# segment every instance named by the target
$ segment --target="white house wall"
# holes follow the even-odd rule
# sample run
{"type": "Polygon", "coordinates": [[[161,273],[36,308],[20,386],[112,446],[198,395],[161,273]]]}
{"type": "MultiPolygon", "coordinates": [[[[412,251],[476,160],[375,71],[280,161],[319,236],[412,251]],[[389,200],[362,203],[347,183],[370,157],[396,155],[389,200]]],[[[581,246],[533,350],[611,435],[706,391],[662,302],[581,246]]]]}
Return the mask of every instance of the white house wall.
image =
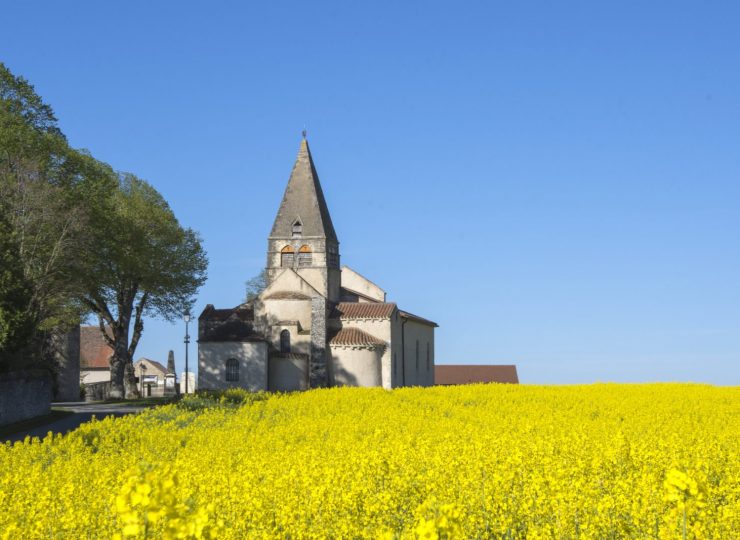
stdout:
{"type": "Polygon", "coordinates": [[[341,270],[341,286],[345,288],[362,294],[379,302],[385,302],[386,292],[378,286],[366,278],[347,266],[343,266],[341,270]]]}
{"type": "Polygon", "coordinates": [[[88,384],[102,382],[110,382],[110,369],[97,369],[93,370],[81,369],[80,373],[80,377],[83,383],[88,384]]]}
{"type": "MultiPolygon", "coordinates": [[[[391,326],[391,319],[349,319],[340,321],[342,328],[356,328],[384,341],[388,344],[383,350],[379,360],[380,377],[379,382],[374,386],[381,386],[387,389],[393,388],[392,373],[391,326]]],[[[337,354],[342,355],[345,353],[337,349],[337,354]]],[[[332,346],[332,359],[336,352],[332,346]]],[[[397,316],[397,311],[394,311],[393,317],[397,316]]]]}
{"type": "Polygon", "coordinates": [[[400,377],[399,386],[432,386],[434,382],[434,327],[406,318],[406,324],[402,326],[403,318],[400,318],[398,326],[398,360],[401,373],[400,377]],[[419,360],[417,369],[416,352],[416,344],[418,339],[419,345],[419,360]],[[429,350],[429,363],[427,366],[427,346],[429,350]],[[400,347],[403,342],[404,350],[400,347]],[[400,336],[403,331],[403,337],[400,336]]]}
{"type": "Polygon", "coordinates": [[[333,386],[342,386],[374,387],[381,386],[381,363],[382,353],[379,349],[344,346],[330,346],[332,361],[330,371],[333,386]]]}
{"type": "Polygon", "coordinates": [[[269,373],[268,382],[270,391],[288,392],[289,391],[306,390],[308,387],[308,358],[289,358],[272,356],[269,361],[269,373]]]}
{"type": "Polygon", "coordinates": [[[245,388],[253,391],[268,390],[268,373],[267,344],[263,342],[201,342],[198,347],[198,362],[199,366],[198,381],[198,389],[226,389],[236,387],[245,388]],[[226,361],[231,358],[239,360],[239,381],[226,381],[226,361]]]}

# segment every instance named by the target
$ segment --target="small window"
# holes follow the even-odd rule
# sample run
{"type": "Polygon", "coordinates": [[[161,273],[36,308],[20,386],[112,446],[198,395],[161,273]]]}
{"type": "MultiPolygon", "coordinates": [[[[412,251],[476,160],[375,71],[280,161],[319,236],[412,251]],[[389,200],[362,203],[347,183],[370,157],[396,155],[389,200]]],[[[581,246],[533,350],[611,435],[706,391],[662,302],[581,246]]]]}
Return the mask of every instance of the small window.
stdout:
{"type": "Polygon", "coordinates": [[[239,382],[239,363],[237,359],[231,358],[226,361],[226,382],[239,382]]]}
{"type": "Polygon", "coordinates": [[[298,220],[293,223],[292,228],[292,237],[294,238],[301,237],[302,235],[302,223],[298,220]]]}
{"type": "Polygon", "coordinates": [[[285,246],[281,251],[281,267],[293,267],[294,257],[294,248],[291,246],[285,246]]]}
{"type": "Polygon", "coordinates": [[[290,334],[289,330],[286,329],[281,331],[280,338],[280,353],[291,353],[290,334]]]}
{"type": "Polygon", "coordinates": [[[312,254],[311,249],[308,245],[304,245],[299,249],[298,258],[298,267],[306,267],[311,266],[312,262],[312,254]]]}
{"type": "Polygon", "coordinates": [[[416,370],[418,374],[419,368],[419,353],[420,355],[419,348],[419,340],[416,340],[416,350],[415,354],[416,366],[416,370]]]}

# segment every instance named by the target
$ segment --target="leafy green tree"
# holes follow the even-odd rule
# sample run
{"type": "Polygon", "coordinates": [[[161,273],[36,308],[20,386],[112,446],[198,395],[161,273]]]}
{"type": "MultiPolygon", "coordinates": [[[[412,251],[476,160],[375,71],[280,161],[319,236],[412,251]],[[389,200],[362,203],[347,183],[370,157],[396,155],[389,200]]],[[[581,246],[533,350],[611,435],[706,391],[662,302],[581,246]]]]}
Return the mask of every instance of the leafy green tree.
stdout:
{"type": "Polygon", "coordinates": [[[191,308],[194,295],[206,279],[207,259],[198,236],[193,230],[181,226],[169,206],[159,193],[148,183],[130,174],[120,175],[118,189],[108,198],[97,203],[94,231],[95,255],[84,275],[85,292],[82,296],[83,303],[97,316],[103,338],[114,351],[111,363],[111,397],[129,397],[137,391],[134,383],[132,359],[144,328],[143,316],[148,315],[173,321],[191,308]]]}
{"type": "Polygon", "coordinates": [[[34,323],[30,308],[32,290],[23,273],[18,245],[3,212],[0,216],[0,371],[10,368],[13,364],[14,356],[28,341],[34,330],[34,323]]]}
{"type": "Polygon", "coordinates": [[[0,62],[0,207],[3,223],[0,242],[6,251],[6,257],[15,256],[14,270],[18,275],[7,280],[20,280],[30,296],[21,313],[10,316],[11,306],[18,306],[17,297],[20,290],[11,285],[0,291],[0,303],[4,303],[8,322],[22,317],[33,329],[21,355],[30,363],[40,363],[43,354],[44,336],[50,332],[78,324],[85,309],[77,299],[80,293],[79,269],[92,249],[89,232],[90,221],[86,202],[105,195],[117,186],[111,169],[83,153],[71,149],[57,125],[52,109],[44,103],[27,81],[14,75],[0,62]]]}

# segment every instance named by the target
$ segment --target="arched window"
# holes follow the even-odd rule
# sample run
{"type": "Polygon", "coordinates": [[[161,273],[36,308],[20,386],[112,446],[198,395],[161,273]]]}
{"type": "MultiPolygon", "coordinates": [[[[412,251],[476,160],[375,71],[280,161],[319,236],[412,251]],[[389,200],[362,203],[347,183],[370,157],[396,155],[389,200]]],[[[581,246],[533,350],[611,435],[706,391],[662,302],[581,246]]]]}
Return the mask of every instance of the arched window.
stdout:
{"type": "Polygon", "coordinates": [[[292,237],[294,238],[303,236],[302,235],[302,223],[298,220],[297,220],[293,223],[292,228],[292,237]]]}
{"type": "Polygon", "coordinates": [[[304,245],[300,247],[298,255],[298,267],[306,267],[311,266],[312,262],[312,253],[311,249],[308,245],[304,245]]]}
{"type": "Polygon", "coordinates": [[[281,331],[280,338],[280,353],[291,353],[290,334],[289,330],[285,329],[281,331]]]}
{"type": "Polygon", "coordinates": [[[226,361],[226,372],[225,377],[227,382],[239,382],[239,363],[237,359],[231,358],[226,361]]]}
{"type": "Polygon", "coordinates": [[[294,257],[294,248],[291,246],[285,246],[281,251],[281,267],[293,267],[294,257]]]}

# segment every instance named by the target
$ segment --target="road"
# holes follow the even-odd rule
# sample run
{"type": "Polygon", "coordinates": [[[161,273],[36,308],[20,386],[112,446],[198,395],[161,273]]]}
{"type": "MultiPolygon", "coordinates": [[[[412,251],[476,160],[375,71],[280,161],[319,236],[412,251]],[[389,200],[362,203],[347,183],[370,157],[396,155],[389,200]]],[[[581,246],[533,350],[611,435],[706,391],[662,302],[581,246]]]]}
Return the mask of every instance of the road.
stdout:
{"type": "Polygon", "coordinates": [[[66,433],[79,427],[82,423],[90,421],[94,415],[98,420],[108,416],[118,417],[140,412],[147,407],[122,404],[75,402],[77,403],[52,403],[52,408],[59,410],[64,410],[74,413],[44,425],[10,435],[0,439],[0,443],[7,441],[21,441],[27,436],[43,438],[50,431],[54,433],[66,433]]]}

